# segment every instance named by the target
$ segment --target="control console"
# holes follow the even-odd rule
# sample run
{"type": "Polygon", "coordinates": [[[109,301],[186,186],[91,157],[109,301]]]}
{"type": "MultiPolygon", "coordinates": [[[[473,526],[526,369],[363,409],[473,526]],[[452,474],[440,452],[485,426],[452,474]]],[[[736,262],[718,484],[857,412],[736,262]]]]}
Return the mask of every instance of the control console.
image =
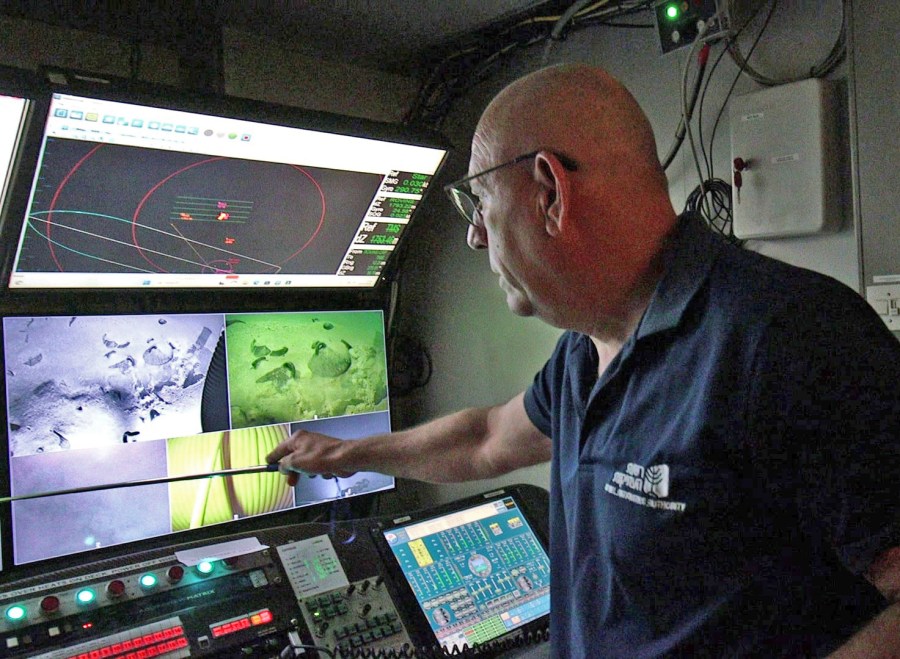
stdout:
{"type": "Polygon", "coordinates": [[[50,573],[0,585],[0,658],[81,659],[143,659],[147,657],[395,657],[436,656],[450,652],[494,657],[513,647],[546,640],[549,605],[549,562],[546,551],[547,494],[538,487],[519,485],[404,516],[278,526],[171,547],[156,548],[58,569],[50,573]]]}

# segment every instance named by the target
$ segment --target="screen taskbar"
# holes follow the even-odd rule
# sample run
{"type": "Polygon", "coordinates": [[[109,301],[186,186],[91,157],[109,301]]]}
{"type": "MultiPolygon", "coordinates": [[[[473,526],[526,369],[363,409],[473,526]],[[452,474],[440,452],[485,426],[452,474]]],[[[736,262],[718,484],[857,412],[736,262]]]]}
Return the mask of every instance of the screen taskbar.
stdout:
{"type": "Polygon", "coordinates": [[[258,274],[180,274],[164,273],[142,274],[116,273],[62,273],[41,272],[37,273],[17,273],[10,276],[9,289],[64,289],[145,288],[236,288],[372,288],[378,283],[379,275],[373,274],[362,275],[282,274],[278,275],[258,274]]]}

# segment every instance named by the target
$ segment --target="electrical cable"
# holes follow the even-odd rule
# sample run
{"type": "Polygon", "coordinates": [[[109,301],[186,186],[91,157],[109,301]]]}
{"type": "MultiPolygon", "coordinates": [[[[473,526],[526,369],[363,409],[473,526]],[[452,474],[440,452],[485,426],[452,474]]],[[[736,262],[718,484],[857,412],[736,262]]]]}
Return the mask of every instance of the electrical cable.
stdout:
{"type": "Polygon", "coordinates": [[[454,101],[474,85],[487,78],[496,63],[517,49],[526,48],[552,38],[553,30],[557,30],[556,39],[560,41],[567,26],[570,30],[603,23],[615,18],[632,15],[649,9],[655,0],[621,1],[610,7],[610,0],[596,0],[593,4],[580,0],[562,15],[540,16],[531,17],[518,22],[491,37],[485,38],[443,57],[431,70],[420,86],[415,98],[403,119],[404,124],[421,124],[439,130],[454,101]],[[552,22],[555,26],[549,30],[546,25],[552,22]]]}
{"type": "MultiPolygon", "coordinates": [[[[715,135],[720,121],[732,93],[744,70],[740,68],[732,83],[720,108],[714,123],[710,139],[709,151],[710,155],[709,166],[709,178],[713,179],[713,170],[712,157],[715,135]]],[[[771,21],[779,0],[772,0],[768,13],[760,30],[756,36],[748,54],[748,58],[752,55],[771,21]]]]}
{"type": "MultiPolygon", "coordinates": [[[[689,103],[688,115],[692,116],[706,69],[710,47],[707,43],[698,56],[698,71],[689,103]]],[[[683,143],[686,131],[686,127],[683,113],[678,125],[673,143],[667,154],[661,162],[663,170],[667,169],[673,161],[683,143]]]]}
{"type": "Polygon", "coordinates": [[[704,145],[703,128],[703,109],[707,92],[711,81],[719,64],[723,59],[727,51],[727,47],[723,46],[710,69],[701,94],[697,111],[698,137],[701,147],[701,154],[703,157],[707,173],[707,179],[712,179],[712,155],[711,150],[707,156],[707,151],[704,145]]]}
{"type": "Polygon", "coordinates": [[[706,181],[704,186],[695,188],[688,197],[685,206],[685,212],[700,215],[710,228],[724,237],[730,242],[740,246],[744,242],[733,235],[732,188],[730,184],[720,179],[711,179],[706,181]]]}
{"type": "Polygon", "coordinates": [[[584,9],[592,0],[576,0],[559,18],[554,25],[545,46],[541,62],[542,66],[546,66],[549,61],[551,50],[556,41],[561,40],[561,36],[567,25],[577,14],[583,10],[588,11],[592,11],[608,3],[609,0],[602,0],[586,10],[584,9]]]}
{"type": "MultiPolygon", "coordinates": [[[[708,179],[713,179],[712,148],[712,142],[710,145],[710,149],[707,157],[707,151],[704,145],[703,132],[703,109],[709,85],[719,64],[723,59],[725,54],[728,52],[727,47],[728,43],[738,38],[762,10],[764,3],[760,3],[752,14],[735,30],[734,29],[726,41],[724,46],[716,58],[710,70],[703,89],[700,99],[697,118],[698,128],[698,136],[701,146],[701,154],[703,155],[706,166],[708,179]]],[[[725,103],[727,103],[728,98],[726,96],[725,103]]],[[[731,16],[735,16],[732,10],[731,16]]]]}
{"type": "MultiPolygon", "coordinates": [[[[709,157],[707,158],[705,149],[701,148],[709,177],[704,181],[692,140],[691,144],[696,166],[700,175],[700,184],[688,197],[685,208],[686,212],[697,213],[704,219],[708,226],[734,244],[742,245],[743,241],[736,238],[733,233],[732,187],[727,182],[713,177],[713,148],[715,132],[724,110],[738,80],[744,71],[739,70],[731,85],[721,106],[714,125],[710,142],[709,157]]],[[[778,0],[772,0],[766,18],[751,47],[747,57],[752,55],[771,21],[778,0]]],[[[738,35],[757,14],[759,10],[736,32],[732,39],[736,39],[738,35]]],[[[688,124],[688,137],[692,135],[688,124]]],[[[721,53],[714,66],[721,60],[721,53]]],[[[698,122],[702,115],[698,111],[698,122]]],[[[684,83],[681,91],[684,96],[684,83]]]]}
{"type": "Polygon", "coordinates": [[[703,45],[703,39],[713,24],[718,24],[721,20],[721,10],[717,10],[700,29],[688,55],[683,71],[681,87],[681,97],[682,119],[691,150],[691,154],[697,170],[701,192],[700,201],[702,205],[706,198],[704,186],[704,175],[701,169],[691,126],[691,114],[692,110],[689,106],[687,90],[688,77],[691,63],[696,52],[703,45]]]}
{"type": "MultiPolygon", "coordinates": [[[[760,73],[748,61],[753,50],[744,57],[736,40],[729,44],[728,51],[735,63],[752,78],[757,82],[766,86],[776,86],[810,78],[817,78],[825,76],[835,68],[844,58],[846,54],[847,34],[847,18],[849,11],[849,0],[841,0],[841,27],[838,35],[829,53],[819,62],[811,67],[806,73],[779,78],[770,77],[760,73]]],[[[734,7],[734,0],[729,0],[729,7],[734,7]]]]}

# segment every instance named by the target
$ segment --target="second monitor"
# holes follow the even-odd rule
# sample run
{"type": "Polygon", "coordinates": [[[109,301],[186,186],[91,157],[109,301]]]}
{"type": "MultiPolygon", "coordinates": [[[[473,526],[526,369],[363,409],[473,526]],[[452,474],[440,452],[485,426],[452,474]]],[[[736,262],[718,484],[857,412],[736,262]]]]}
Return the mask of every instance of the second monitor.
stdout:
{"type": "MultiPolygon", "coordinates": [[[[277,444],[300,428],[349,439],[391,430],[383,314],[380,310],[309,312],[209,314],[151,314],[103,316],[10,316],[2,319],[10,493],[14,496],[260,465],[277,444]]],[[[276,472],[52,496],[12,503],[14,563],[20,565],[323,502],[393,489],[393,477],[364,472],[345,479],[302,478],[294,489],[276,472]]]]}

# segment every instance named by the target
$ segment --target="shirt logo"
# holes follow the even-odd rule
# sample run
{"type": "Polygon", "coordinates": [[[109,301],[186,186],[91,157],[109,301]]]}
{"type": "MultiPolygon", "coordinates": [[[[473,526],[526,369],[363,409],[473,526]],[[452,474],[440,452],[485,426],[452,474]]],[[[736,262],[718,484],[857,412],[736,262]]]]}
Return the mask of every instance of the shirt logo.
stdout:
{"type": "Polygon", "coordinates": [[[686,508],[686,504],[682,502],[663,500],[669,496],[669,466],[665,464],[655,465],[646,468],[634,463],[628,463],[624,472],[616,471],[611,480],[604,488],[607,492],[615,496],[646,507],[683,512],[686,508]]]}

